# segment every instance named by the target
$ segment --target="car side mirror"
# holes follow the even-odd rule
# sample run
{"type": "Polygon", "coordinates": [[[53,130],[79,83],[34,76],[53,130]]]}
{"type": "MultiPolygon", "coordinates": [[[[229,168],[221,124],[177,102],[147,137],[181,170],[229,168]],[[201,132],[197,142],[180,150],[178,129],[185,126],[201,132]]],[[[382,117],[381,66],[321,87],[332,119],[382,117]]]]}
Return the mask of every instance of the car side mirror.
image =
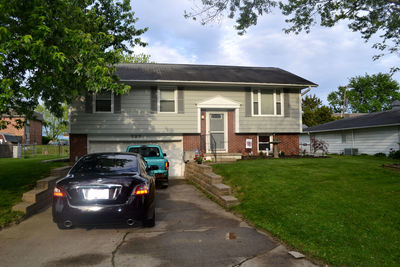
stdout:
{"type": "Polygon", "coordinates": [[[163,153],[164,158],[166,156],[168,155],[165,153],[163,153]]]}

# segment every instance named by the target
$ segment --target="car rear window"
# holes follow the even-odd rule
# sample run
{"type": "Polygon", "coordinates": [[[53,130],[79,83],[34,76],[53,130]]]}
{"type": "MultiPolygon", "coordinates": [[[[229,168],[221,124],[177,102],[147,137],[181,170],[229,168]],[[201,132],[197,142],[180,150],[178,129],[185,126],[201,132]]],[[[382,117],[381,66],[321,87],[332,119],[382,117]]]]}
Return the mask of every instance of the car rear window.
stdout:
{"type": "Polygon", "coordinates": [[[156,147],[133,147],[129,149],[129,152],[133,153],[137,153],[141,155],[143,157],[158,157],[160,156],[160,152],[158,148],[156,147]]]}
{"type": "Polygon", "coordinates": [[[83,173],[87,172],[94,173],[128,173],[139,172],[138,161],[137,157],[129,155],[102,154],[98,155],[89,155],[81,159],[74,167],[71,171],[73,173],[83,173]]]}

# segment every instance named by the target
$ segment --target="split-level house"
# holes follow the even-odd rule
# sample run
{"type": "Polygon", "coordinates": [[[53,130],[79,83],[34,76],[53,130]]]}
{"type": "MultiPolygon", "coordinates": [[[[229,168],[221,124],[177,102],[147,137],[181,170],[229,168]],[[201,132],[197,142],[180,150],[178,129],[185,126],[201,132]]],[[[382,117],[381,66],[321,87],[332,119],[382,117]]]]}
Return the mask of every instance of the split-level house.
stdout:
{"type": "Polygon", "coordinates": [[[271,151],[273,138],[279,141],[278,149],[288,155],[299,153],[299,135],[302,131],[301,106],[301,89],[317,86],[309,81],[291,73],[278,68],[171,64],[122,64],[117,66],[117,72],[122,82],[131,86],[130,92],[123,95],[115,95],[110,92],[84,96],[70,107],[70,138],[71,152],[70,156],[72,161],[87,153],[113,151],[125,151],[128,145],[137,144],[160,144],[171,164],[170,176],[183,176],[183,156],[185,152],[198,150],[226,158],[271,151]]]}

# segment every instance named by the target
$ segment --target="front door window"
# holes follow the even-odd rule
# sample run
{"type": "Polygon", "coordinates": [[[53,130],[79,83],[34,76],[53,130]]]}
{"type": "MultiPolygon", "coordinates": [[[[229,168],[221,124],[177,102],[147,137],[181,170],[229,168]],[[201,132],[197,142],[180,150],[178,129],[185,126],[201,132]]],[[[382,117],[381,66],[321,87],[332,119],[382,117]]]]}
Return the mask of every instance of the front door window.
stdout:
{"type": "Polygon", "coordinates": [[[209,116],[208,131],[209,135],[208,140],[208,150],[212,152],[214,150],[222,152],[222,151],[226,151],[227,144],[226,135],[226,114],[222,112],[210,112],[208,118],[209,116]]]}

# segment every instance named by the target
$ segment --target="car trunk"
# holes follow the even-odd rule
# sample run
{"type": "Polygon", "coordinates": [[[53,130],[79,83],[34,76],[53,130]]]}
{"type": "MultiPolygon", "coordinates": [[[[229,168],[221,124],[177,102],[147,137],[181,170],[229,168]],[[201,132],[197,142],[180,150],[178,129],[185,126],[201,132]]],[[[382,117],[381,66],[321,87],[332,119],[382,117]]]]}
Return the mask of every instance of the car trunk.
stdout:
{"type": "Polygon", "coordinates": [[[144,182],[142,178],[136,176],[116,175],[118,176],[96,175],[90,175],[90,177],[83,176],[69,179],[62,187],[64,188],[67,193],[68,200],[71,205],[81,206],[90,205],[102,205],[123,204],[129,199],[135,186],[144,182]]]}

